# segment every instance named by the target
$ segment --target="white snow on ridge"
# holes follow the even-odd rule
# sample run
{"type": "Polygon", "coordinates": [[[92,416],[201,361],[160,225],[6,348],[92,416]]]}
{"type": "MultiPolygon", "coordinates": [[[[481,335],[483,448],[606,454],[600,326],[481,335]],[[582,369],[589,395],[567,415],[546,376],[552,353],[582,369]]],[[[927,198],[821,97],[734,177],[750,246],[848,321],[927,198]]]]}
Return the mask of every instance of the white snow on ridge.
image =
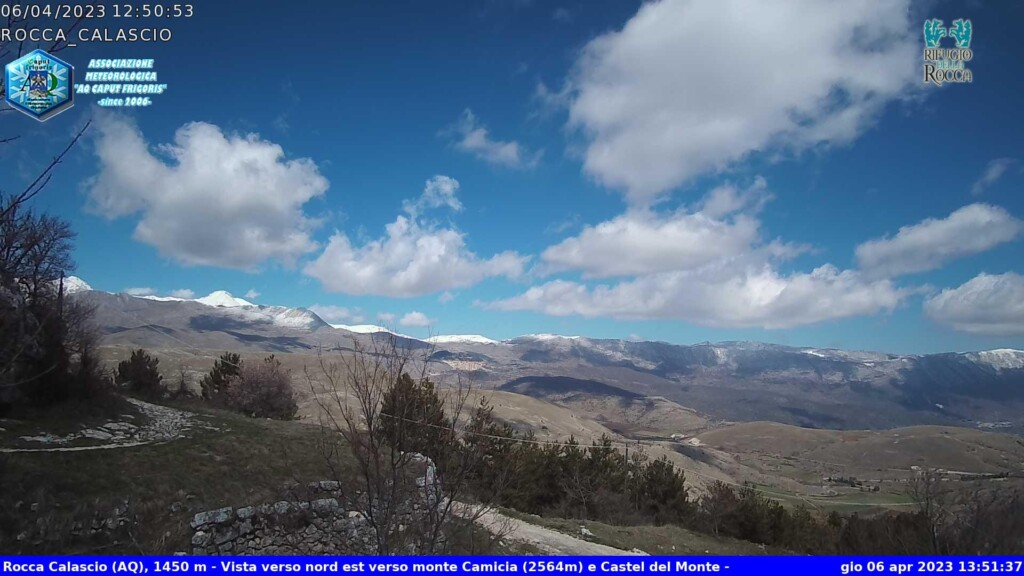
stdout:
{"type": "Polygon", "coordinates": [[[145,296],[137,296],[140,298],[156,301],[165,302],[181,302],[188,301],[185,299],[168,296],[165,297],[152,295],[147,295],[145,296]]]}
{"type": "Polygon", "coordinates": [[[501,343],[500,342],[481,335],[440,335],[432,337],[426,339],[426,341],[434,344],[457,343],[497,344],[501,343]]]}
{"type": "Polygon", "coordinates": [[[255,304],[234,296],[226,291],[220,290],[212,293],[205,297],[196,299],[195,301],[209,306],[232,307],[255,306],[255,304]]]}
{"type": "Polygon", "coordinates": [[[801,351],[806,354],[824,358],[828,356],[816,350],[812,349],[806,349],[801,351]]]}
{"type": "Polygon", "coordinates": [[[540,333],[542,334],[529,334],[518,337],[520,338],[533,339],[542,341],[564,339],[573,340],[577,340],[581,338],[580,336],[566,336],[554,334],[540,333]]]}
{"type": "Polygon", "coordinates": [[[1007,369],[1019,369],[1024,368],[1024,351],[1012,349],[993,349],[995,350],[982,351],[974,353],[969,353],[964,356],[977,363],[985,364],[998,370],[1007,369]]]}
{"type": "Polygon", "coordinates": [[[359,334],[389,333],[401,338],[416,340],[420,339],[411,336],[395,332],[384,327],[375,325],[355,325],[331,324],[330,326],[336,329],[340,329],[359,334]]]}
{"type": "Polygon", "coordinates": [[[262,306],[251,305],[247,306],[227,307],[225,312],[249,321],[262,322],[269,321],[278,327],[301,329],[313,329],[320,324],[316,315],[304,309],[275,306],[262,306]]]}
{"type": "Polygon", "coordinates": [[[355,325],[335,324],[331,324],[332,328],[341,329],[356,333],[364,333],[391,332],[391,331],[381,326],[371,325],[355,325]]]}

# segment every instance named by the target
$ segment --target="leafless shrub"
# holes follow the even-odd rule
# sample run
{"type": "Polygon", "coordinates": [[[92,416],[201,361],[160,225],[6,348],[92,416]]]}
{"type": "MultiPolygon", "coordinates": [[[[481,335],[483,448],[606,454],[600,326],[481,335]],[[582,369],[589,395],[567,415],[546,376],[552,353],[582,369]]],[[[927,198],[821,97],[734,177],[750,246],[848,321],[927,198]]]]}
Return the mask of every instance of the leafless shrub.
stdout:
{"type": "Polygon", "coordinates": [[[254,417],[270,418],[286,420],[295,418],[298,409],[293,389],[291,375],[272,354],[259,363],[244,363],[237,374],[228,379],[225,395],[226,406],[254,417]]]}

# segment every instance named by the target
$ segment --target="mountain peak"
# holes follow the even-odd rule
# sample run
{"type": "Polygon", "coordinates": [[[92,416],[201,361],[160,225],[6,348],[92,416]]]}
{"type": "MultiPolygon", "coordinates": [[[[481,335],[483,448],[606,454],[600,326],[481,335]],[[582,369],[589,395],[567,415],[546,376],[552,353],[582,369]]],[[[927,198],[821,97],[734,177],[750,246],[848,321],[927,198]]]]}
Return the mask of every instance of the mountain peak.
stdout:
{"type": "Polygon", "coordinates": [[[210,306],[233,307],[254,306],[256,305],[243,299],[235,297],[229,292],[222,290],[217,290],[205,297],[196,299],[195,301],[210,306]]]}
{"type": "Polygon", "coordinates": [[[64,282],[63,285],[65,294],[73,294],[79,292],[90,291],[94,289],[86,282],[82,279],[76,276],[69,276],[64,278],[64,282]]]}

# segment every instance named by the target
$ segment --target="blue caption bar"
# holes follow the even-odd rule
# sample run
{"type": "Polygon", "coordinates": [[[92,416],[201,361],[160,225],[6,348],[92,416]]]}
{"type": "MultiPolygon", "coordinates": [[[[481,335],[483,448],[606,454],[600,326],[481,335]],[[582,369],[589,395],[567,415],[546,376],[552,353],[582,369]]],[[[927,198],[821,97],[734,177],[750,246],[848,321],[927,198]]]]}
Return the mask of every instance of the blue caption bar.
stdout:
{"type": "Polygon", "coordinates": [[[859,574],[936,574],[1021,573],[1024,569],[1024,557],[676,557],[659,556],[649,557],[506,557],[481,556],[441,557],[193,557],[9,557],[0,557],[0,575],[89,573],[96,574],[302,574],[448,573],[459,574],[500,573],[589,574],[623,573],[638,574],[687,574],[722,573],[736,576],[774,574],[825,576],[859,574]]]}

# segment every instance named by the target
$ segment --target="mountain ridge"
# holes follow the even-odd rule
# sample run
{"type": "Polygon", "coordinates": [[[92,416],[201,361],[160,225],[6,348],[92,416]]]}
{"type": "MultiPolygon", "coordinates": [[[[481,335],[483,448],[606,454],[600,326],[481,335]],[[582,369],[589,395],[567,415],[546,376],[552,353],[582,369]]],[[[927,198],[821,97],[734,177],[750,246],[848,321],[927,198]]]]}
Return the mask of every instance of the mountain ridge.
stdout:
{"type": "Polygon", "coordinates": [[[190,348],[206,351],[207,355],[224,350],[308,354],[324,348],[335,350],[373,349],[385,338],[394,338],[402,349],[429,351],[430,373],[442,379],[447,372],[470,375],[479,386],[493,390],[522,377],[568,377],[599,382],[633,394],[662,397],[725,421],[767,420],[813,428],[872,429],[921,424],[950,425],[1024,432],[1024,351],[1002,348],[981,351],[912,355],[788,346],[779,344],[740,341],[686,345],[658,342],[537,334],[499,341],[475,334],[414,338],[374,325],[332,325],[308,309],[256,305],[223,293],[214,298],[173,301],[81,289],[74,294],[95,304],[103,345],[174,349],[190,348]]]}

